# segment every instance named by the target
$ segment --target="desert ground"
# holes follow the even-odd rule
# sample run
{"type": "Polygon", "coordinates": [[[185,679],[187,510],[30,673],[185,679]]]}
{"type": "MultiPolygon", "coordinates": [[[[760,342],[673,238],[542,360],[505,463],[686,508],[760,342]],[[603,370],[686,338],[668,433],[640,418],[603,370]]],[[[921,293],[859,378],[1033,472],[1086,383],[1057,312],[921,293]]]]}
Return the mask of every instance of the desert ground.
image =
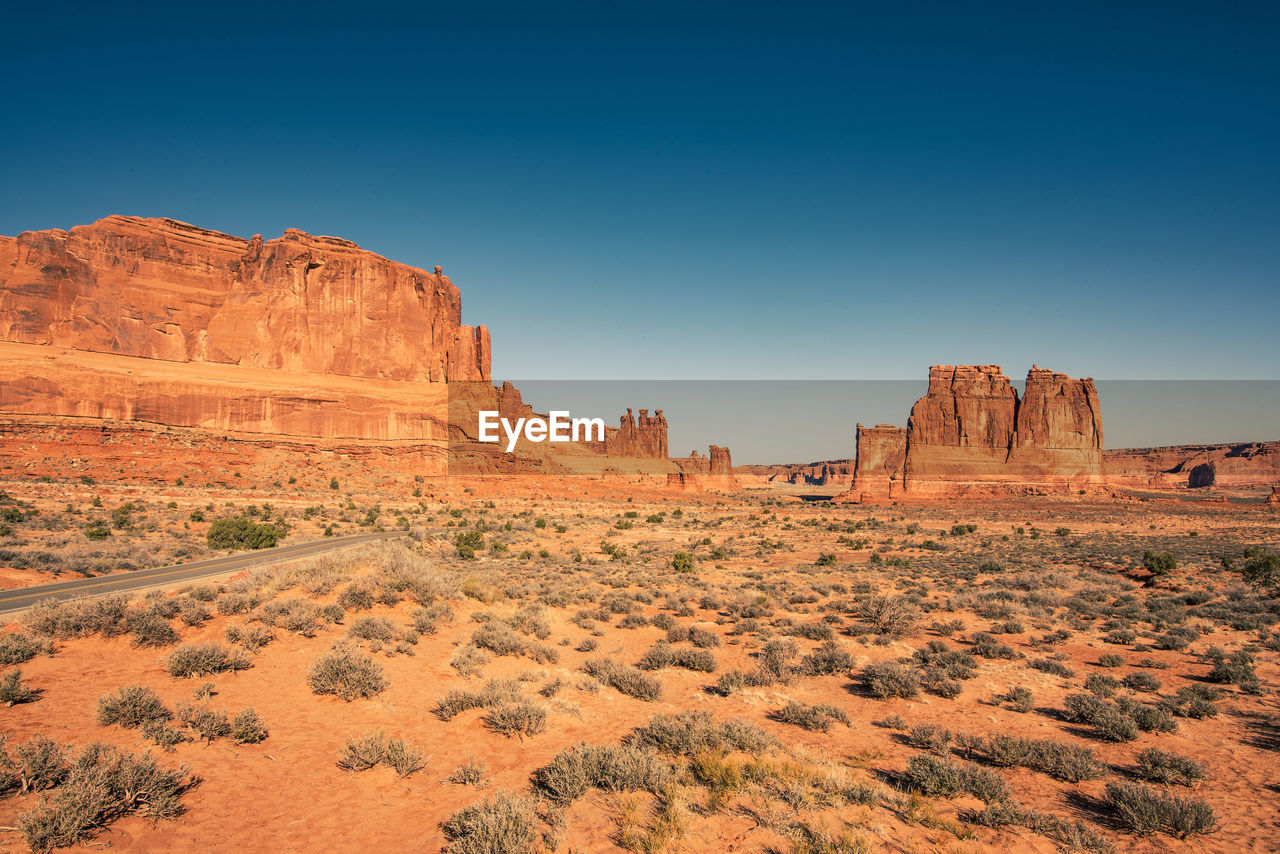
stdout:
{"type": "Polygon", "coordinates": [[[681,493],[629,479],[362,483],[281,472],[239,483],[154,485],[0,477],[0,584],[12,587],[213,556],[207,533],[216,519],[237,518],[297,540],[401,527],[408,537],[172,589],[31,608],[2,629],[0,845],[13,852],[93,845],[122,850],[687,852],[1272,851],[1280,849],[1280,706],[1276,698],[1280,611],[1275,588],[1280,516],[1249,495],[1199,501],[1188,492],[1021,497],[838,506],[795,487],[681,493]]]}

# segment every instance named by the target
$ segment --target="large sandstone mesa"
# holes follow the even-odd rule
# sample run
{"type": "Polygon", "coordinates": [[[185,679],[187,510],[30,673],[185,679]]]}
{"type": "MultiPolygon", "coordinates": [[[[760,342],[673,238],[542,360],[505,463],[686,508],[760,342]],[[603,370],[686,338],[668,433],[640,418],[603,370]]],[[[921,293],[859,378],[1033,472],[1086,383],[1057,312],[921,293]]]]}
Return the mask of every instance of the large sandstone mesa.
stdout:
{"type": "Polygon", "coordinates": [[[275,240],[241,239],[172,220],[111,216],[87,226],[0,237],[0,340],[180,362],[216,362],[251,367],[398,380],[488,380],[491,345],[486,328],[461,325],[461,292],[438,268],[432,273],[381,257],[343,239],[310,235],[292,228],[275,240]]]}
{"type": "Polygon", "coordinates": [[[1078,380],[1034,366],[1029,372],[1022,397],[998,366],[931,366],[928,391],[913,407],[905,430],[884,424],[869,429],[858,424],[855,480],[844,500],[872,500],[904,495],[943,495],[990,486],[1027,485],[1063,489],[1102,482],[1102,430],[1099,401],[1092,379],[1078,380]]]}
{"type": "Polygon", "coordinates": [[[430,388],[451,381],[489,381],[490,341],[486,328],[462,325],[460,292],[438,268],[431,273],[370,253],[347,241],[290,230],[276,240],[242,239],[171,220],[112,216],[87,226],[0,237],[0,340],[7,372],[0,381],[0,411],[19,414],[104,418],[247,433],[384,440],[443,440],[445,395],[430,388]]]}

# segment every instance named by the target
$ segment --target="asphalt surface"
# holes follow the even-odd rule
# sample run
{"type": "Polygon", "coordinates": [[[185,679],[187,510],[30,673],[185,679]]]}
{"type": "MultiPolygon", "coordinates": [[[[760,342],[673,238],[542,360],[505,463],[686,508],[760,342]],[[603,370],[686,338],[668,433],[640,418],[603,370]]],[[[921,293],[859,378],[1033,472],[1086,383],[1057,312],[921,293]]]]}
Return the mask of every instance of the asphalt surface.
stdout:
{"type": "Polygon", "coordinates": [[[258,565],[311,556],[356,545],[404,536],[404,530],[325,539],[207,559],[184,564],[146,569],[89,578],[83,578],[36,586],[0,591],[0,614],[21,611],[40,601],[57,600],[135,591],[235,572],[258,565]]]}

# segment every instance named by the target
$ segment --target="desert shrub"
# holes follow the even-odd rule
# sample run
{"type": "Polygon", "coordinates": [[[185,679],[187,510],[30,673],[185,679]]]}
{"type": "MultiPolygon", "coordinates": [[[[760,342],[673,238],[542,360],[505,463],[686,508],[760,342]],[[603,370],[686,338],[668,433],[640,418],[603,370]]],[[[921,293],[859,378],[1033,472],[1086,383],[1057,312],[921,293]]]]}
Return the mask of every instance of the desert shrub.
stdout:
{"type": "Polygon", "coordinates": [[[650,751],[634,745],[596,745],[580,743],[559,752],[551,762],[533,772],[533,782],[536,790],[558,805],[567,806],[593,788],[616,792],[645,790],[655,792],[660,791],[672,776],[668,765],[650,751]]]}
{"type": "Polygon", "coordinates": [[[122,594],[85,599],[41,602],[28,609],[21,618],[24,625],[37,635],[62,639],[91,636],[97,633],[107,638],[119,635],[127,631],[128,597],[122,594]]]}
{"type": "Polygon", "coordinates": [[[414,610],[410,617],[410,624],[413,630],[423,635],[434,635],[441,626],[449,622],[454,616],[452,607],[444,602],[432,602],[414,610]]]}
{"type": "Polygon", "coordinates": [[[1181,716],[1194,719],[1203,719],[1217,716],[1219,711],[1215,701],[1221,698],[1220,691],[1210,686],[1196,685],[1179,689],[1174,697],[1168,698],[1165,701],[1175,713],[1181,716]]]}
{"type": "Polygon", "coordinates": [[[975,655],[986,658],[999,659],[1013,659],[1017,657],[1016,651],[1011,647],[996,640],[994,636],[987,632],[976,632],[972,637],[971,653],[975,655]]]}
{"type": "Polygon", "coordinates": [[[964,680],[973,678],[977,673],[977,662],[969,651],[951,649],[945,641],[932,640],[924,648],[913,651],[912,662],[923,668],[938,671],[950,679],[964,680]]]}
{"type": "Polygon", "coordinates": [[[671,566],[674,571],[682,573],[687,573],[692,572],[695,568],[695,560],[693,556],[687,552],[683,551],[678,551],[672,556],[671,566]]]}
{"type": "Polygon", "coordinates": [[[491,798],[466,807],[450,816],[441,826],[449,843],[446,850],[451,854],[498,854],[502,852],[523,852],[535,850],[538,823],[533,804],[522,796],[501,790],[491,798]]]}
{"type": "Polygon", "coordinates": [[[394,770],[399,777],[405,778],[425,768],[427,763],[420,750],[402,738],[392,738],[387,741],[383,762],[394,770]]]}
{"type": "Polygon", "coordinates": [[[525,651],[526,641],[505,624],[501,623],[488,623],[477,629],[472,635],[471,642],[476,647],[488,650],[499,656],[510,655],[518,655],[525,651]]]}
{"type": "Polygon", "coordinates": [[[971,764],[962,765],[939,756],[923,754],[912,758],[902,776],[903,787],[929,797],[941,797],[950,798],[963,793],[969,794],[987,803],[1003,803],[1010,799],[1008,785],[1002,776],[995,771],[971,764]]]}
{"type": "Polygon", "coordinates": [[[487,652],[472,645],[468,644],[457,649],[450,658],[450,666],[457,670],[462,676],[478,676],[482,671],[484,666],[492,660],[492,656],[487,652]]]}
{"type": "Polygon", "coordinates": [[[1241,568],[1240,572],[1244,581],[1262,590],[1270,591],[1280,584],[1280,555],[1253,550],[1245,564],[1241,568]]]}
{"type": "Polygon", "coordinates": [[[851,670],[854,665],[854,657],[848,652],[840,647],[833,641],[826,641],[821,646],[802,657],[797,668],[798,672],[807,676],[843,674],[851,670]]]}
{"type": "Polygon", "coordinates": [[[178,599],[179,609],[179,616],[183,623],[189,626],[198,626],[210,617],[211,613],[203,602],[194,598],[185,597],[178,599]]]}
{"type": "Polygon", "coordinates": [[[659,641],[643,656],[638,665],[641,670],[654,670],[672,666],[699,672],[713,673],[718,666],[714,655],[709,650],[674,646],[665,641],[659,641]]]}
{"type": "Polygon", "coordinates": [[[32,689],[22,681],[22,672],[19,668],[5,674],[0,680],[0,703],[8,707],[34,701],[38,696],[38,692],[32,689]]]}
{"type": "Polygon", "coordinates": [[[1258,680],[1255,669],[1252,655],[1244,651],[1238,651],[1230,656],[1216,662],[1207,677],[1210,681],[1222,684],[1234,684],[1242,687],[1257,684],[1258,680]]]}
{"type": "Polygon", "coordinates": [[[275,638],[274,632],[266,625],[231,625],[226,628],[225,635],[228,641],[242,646],[251,652],[258,652],[275,638]]]}
{"type": "Polygon", "coordinates": [[[1135,672],[1127,675],[1123,678],[1122,683],[1126,688],[1137,691],[1156,692],[1161,688],[1162,684],[1160,680],[1151,674],[1140,672],[1135,672]]]}
{"type": "Polygon", "coordinates": [[[182,644],[170,654],[166,662],[167,671],[176,678],[213,675],[224,672],[233,672],[250,668],[252,665],[243,651],[212,641],[197,643],[182,644]]]}
{"type": "Polygon", "coordinates": [[[521,701],[498,706],[489,711],[484,718],[485,723],[493,730],[508,737],[517,736],[522,739],[526,736],[537,735],[545,730],[547,713],[546,708],[526,701],[521,701]]]}
{"type": "Polygon", "coordinates": [[[371,769],[382,763],[386,755],[387,747],[387,738],[383,732],[361,735],[357,738],[348,738],[337,762],[338,767],[350,771],[363,771],[371,769]]]}
{"type": "Polygon", "coordinates": [[[150,818],[174,818],[183,811],[181,797],[199,780],[188,776],[186,770],[169,771],[159,768],[148,755],[136,756],[101,744],[91,744],[83,749],[72,764],[66,778],[52,795],[18,817],[17,826],[32,851],[45,852],[56,848],[69,847],[89,838],[118,818],[135,814],[150,818]]]}
{"type": "Polygon", "coordinates": [[[859,678],[863,686],[869,693],[878,698],[900,698],[907,699],[914,698],[919,692],[919,678],[915,671],[896,662],[879,662],[867,665],[862,671],[859,678]]]}
{"type": "Polygon", "coordinates": [[[1066,720],[1091,726],[1099,737],[1105,740],[1121,742],[1132,741],[1138,737],[1139,728],[1132,718],[1113,702],[1088,694],[1070,694],[1064,700],[1064,709],[1063,716],[1066,720]]]}
{"type": "Polygon", "coordinates": [[[1028,688],[1018,686],[995,698],[997,702],[1007,703],[1012,710],[1022,713],[1030,712],[1034,707],[1034,698],[1032,693],[1028,688]]]}
{"type": "Polygon", "coordinates": [[[826,732],[834,721],[849,725],[847,713],[842,709],[833,705],[817,704],[810,705],[791,701],[781,708],[771,712],[770,717],[780,722],[799,726],[808,730],[826,732]]]}
{"type": "Polygon", "coordinates": [[[920,618],[920,610],[913,601],[903,596],[869,596],[861,599],[858,603],[857,616],[870,627],[874,633],[894,638],[905,637],[913,633],[920,618]]]}
{"type": "Polygon", "coordinates": [[[267,602],[254,612],[251,618],[270,626],[277,627],[304,637],[314,637],[317,633],[324,616],[320,606],[308,600],[296,598],[267,602]]]}
{"type": "Polygon", "coordinates": [[[1070,678],[1075,675],[1072,669],[1056,659],[1048,658],[1034,660],[1030,662],[1030,666],[1040,671],[1065,678],[1070,678]]]}
{"type": "Polygon", "coordinates": [[[649,620],[641,614],[636,613],[626,615],[619,623],[618,627],[624,629],[636,629],[645,627],[649,625],[649,620]]]}
{"type": "Polygon", "coordinates": [[[170,646],[180,641],[180,636],[173,628],[168,619],[151,609],[133,611],[128,617],[128,628],[133,637],[133,645],[140,647],[161,647],[170,646]]]}
{"type": "Polygon", "coordinates": [[[1168,795],[1139,784],[1111,781],[1105,788],[1104,799],[1114,811],[1119,821],[1132,832],[1144,836],[1161,830],[1179,838],[1212,831],[1217,823],[1213,809],[1202,801],[1168,795]]]}
{"type": "Polygon", "coordinates": [[[63,782],[70,771],[67,751],[45,736],[37,736],[20,746],[11,755],[8,749],[7,738],[0,735],[0,797],[11,793],[24,794],[54,787],[63,782]]]}
{"type": "Polygon", "coordinates": [[[115,692],[100,698],[98,702],[97,717],[98,723],[103,726],[117,725],[127,728],[138,728],[149,722],[170,720],[172,715],[158,694],[147,686],[135,684],[122,687],[115,692]]]}
{"type": "Polygon", "coordinates": [[[1156,553],[1148,549],[1142,556],[1143,567],[1154,576],[1162,576],[1168,574],[1178,567],[1175,556],[1168,551],[1156,553]]]}
{"type": "Polygon", "coordinates": [[[1124,683],[1110,675],[1093,673],[1089,675],[1084,682],[1084,688],[1099,697],[1113,697],[1124,683]]]}
{"type": "Polygon", "coordinates": [[[709,712],[687,711],[675,714],[656,714],[645,724],[635,729],[627,738],[627,743],[673,755],[691,756],[702,750],[739,750],[756,754],[773,746],[774,740],[757,727],[739,718],[717,723],[709,712]]]}
{"type": "Polygon", "coordinates": [[[1143,732],[1151,732],[1164,733],[1177,731],[1178,725],[1172,716],[1172,711],[1166,705],[1153,705],[1142,703],[1130,697],[1120,697],[1115,701],[1118,708],[1131,719],[1136,726],[1143,732]]]}
{"type": "Polygon", "coordinates": [[[585,661],[581,669],[592,677],[624,694],[646,701],[655,701],[661,698],[662,684],[659,680],[634,667],[616,662],[608,658],[596,658],[585,661]]]}
{"type": "Polygon", "coordinates": [[[721,646],[721,640],[718,634],[698,626],[689,627],[687,640],[696,647],[704,649],[709,649],[721,646]]]}
{"type": "Polygon", "coordinates": [[[200,737],[209,742],[226,736],[231,733],[231,725],[225,711],[212,709],[207,706],[184,703],[178,703],[176,717],[181,722],[195,731],[200,737]]]}
{"type": "Polygon", "coordinates": [[[315,661],[308,672],[308,684],[314,694],[332,694],[348,702],[358,698],[370,698],[384,690],[388,683],[384,677],[381,665],[367,656],[337,643],[333,649],[315,661]]]}
{"type": "Polygon", "coordinates": [[[243,517],[216,520],[211,524],[206,536],[207,545],[211,549],[249,549],[254,550],[274,547],[285,532],[275,525],[266,523],[257,523],[243,517]]]}
{"type": "Polygon", "coordinates": [[[1105,772],[1105,766],[1096,758],[1091,749],[1061,743],[1046,739],[1034,739],[1004,734],[998,734],[976,741],[973,749],[985,757],[988,762],[1002,767],[1025,767],[1047,774],[1056,779],[1074,783],[1097,778],[1105,772]]]}
{"type": "Polygon", "coordinates": [[[1153,747],[1141,751],[1136,757],[1138,774],[1142,779],[1156,783],[1189,786],[1206,776],[1207,772],[1206,766],[1188,757],[1160,750],[1153,747]]]}
{"type": "Polygon", "coordinates": [[[252,707],[247,707],[232,719],[230,727],[230,736],[237,744],[255,744],[264,741],[269,734],[264,722],[252,707]]]}
{"type": "Polygon", "coordinates": [[[478,787],[485,783],[487,767],[484,762],[478,760],[474,757],[470,757],[467,762],[461,765],[445,780],[454,784],[478,787]]]}
{"type": "Polygon", "coordinates": [[[220,615],[229,616],[246,613],[258,604],[256,598],[251,594],[240,592],[230,592],[218,597],[216,604],[216,609],[220,615]]]}
{"type": "Polygon", "coordinates": [[[943,755],[947,753],[952,737],[951,732],[935,724],[920,724],[909,729],[906,736],[908,743],[914,747],[943,755]]]}
{"type": "Polygon", "coordinates": [[[1109,668],[1122,666],[1124,662],[1123,656],[1112,653],[1100,655],[1098,663],[1100,666],[1109,668]]]}
{"type": "Polygon", "coordinates": [[[452,689],[439,699],[433,712],[439,719],[447,721],[467,710],[478,708],[489,708],[507,703],[512,703],[520,699],[520,685],[514,680],[490,680],[482,687],[476,690],[452,689]]]}
{"type": "Polygon", "coordinates": [[[347,635],[351,638],[359,640],[388,642],[397,638],[397,632],[393,623],[386,617],[365,616],[355,619],[348,628],[347,635]]]}
{"type": "Polygon", "coordinates": [[[25,663],[41,653],[52,655],[52,645],[46,640],[41,640],[22,632],[0,634],[0,666],[8,666],[25,663]]]}

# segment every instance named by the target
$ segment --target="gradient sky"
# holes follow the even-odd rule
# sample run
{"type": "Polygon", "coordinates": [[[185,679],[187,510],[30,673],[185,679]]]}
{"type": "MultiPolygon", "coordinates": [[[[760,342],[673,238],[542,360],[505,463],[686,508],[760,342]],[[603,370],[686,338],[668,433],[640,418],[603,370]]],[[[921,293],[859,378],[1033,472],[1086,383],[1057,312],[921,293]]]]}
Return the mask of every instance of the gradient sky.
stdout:
{"type": "Polygon", "coordinates": [[[375,252],[424,267],[440,263],[464,292],[464,320],[493,330],[495,378],[924,379],[929,363],[998,363],[1017,379],[1032,362],[1083,377],[1277,379],[1276,327],[1280,312],[1280,5],[1187,3],[851,4],[420,4],[400,11],[347,2],[275,12],[266,4],[107,4],[9,9],[0,66],[6,90],[0,139],[0,233],[76,225],[113,213],[171,217],[243,236],[278,236],[287,226],[348,238],[375,252]]]}

